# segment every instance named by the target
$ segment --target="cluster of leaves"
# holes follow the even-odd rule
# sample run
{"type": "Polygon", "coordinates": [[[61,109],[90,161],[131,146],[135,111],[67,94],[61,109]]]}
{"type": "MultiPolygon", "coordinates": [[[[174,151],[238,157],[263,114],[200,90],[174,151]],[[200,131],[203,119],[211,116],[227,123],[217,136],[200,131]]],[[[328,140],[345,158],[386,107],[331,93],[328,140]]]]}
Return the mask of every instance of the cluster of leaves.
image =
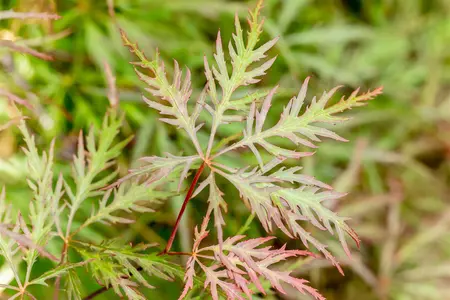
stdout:
{"type": "MultiPolygon", "coordinates": [[[[334,297],[348,299],[362,295],[368,299],[447,299],[450,294],[445,285],[449,275],[448,236],[448,195],[449,162],[447,137],[449,132],[449,113],[448,80],[450,73],[450,65],[446,59],[450,53],[444,42],[449,38],[449,3],[445,1],[405,1],[342,1],[343,5],[331,6],[325,2],[315,5],[306,5],[308,1],[290,1],[267,3],[266,10],[268,17],[265,28],[270,35],[283,35],[276,47],[283,57],[284,71],[290,70],[293,75],[301,68],[305,72],[318,74],[322,80],[352,85],[385,86],[383,97],[361,113],[354,120],[339,127],[340,132],[345,131],[347,139],[362,139],[356,148],[352,143],[323,145],[320,152],[306,164],[308,172],[328,181],[337,176],[333,187],[350,195],[331,205],[336,212],[350,217],[366,248],[352,260],[346,260],[344,252],[338,255],[339,261],[349,266],[356,276],[350,280],[348,276],[339,283],[346,288],[330,292],[334,297]],[[349,165],[345,170],[340,168],[344,165],[349,165]],[[327,169],[319,166],[333,166],[327,169]]],[[[325,286],[334,281],[326,265],[316,262],[304,269],[304,273],[313,268],[321,280],[313,284],[325,286]],[[324,268],[320,273],[316,268],[324,268]]],[[[323,235],[321,241],[337,251],[337,247],[323,235]]]]}
{"type": "Polygon", "coordinates": [[[94,245],[77,239],[78,233],[97,223],[113,224],[133,222],[130,212],[152,212],[151,207],[168,195],[154,190],[156,185],[143,185],[133,181],[128,182],[115,189],[101,190],[117,176],[116,172],[103,172],[113,165],[115,160],[130,139],[115,142],[124,118],[118,117],[115,110],[111,110],[104,119],[100,134],[92,129],[86,138],[80,133],[78,141],[78,150],[73,162],[73,171],[70,180],[60,175],[55,181],[53,172],[54,154],[53,143],[48,152],[39,153],[34,137],[30,134],[23,121],[20,126],[26,145],[24,149],[28,163],[28,184],[35,197],[29,202],[29,217],[23,216],[19,213],[15,218],[6,202],[4,189],[1,198],[1,235],[0,239],[1,253],[14,273],[14,282],[1,286],[17,292],[12,298],[27,296],[36,299],[27,289],[34,284],[46,285],[48,280],[56,278],[56,290],[55,295],[59,295],[59,284],[62,280],[67,285],[66,289],[71,299],[81,299],[80,280],[77,274],[73,269],[84,266],[92,270],[93,275],[102,285],[111,286],[120,294],[120,289],[131,299],[143,299],[135,290],[136,284],[127,278],[132,274],[137,281],[150,286],[133,265],[137,263],[147,273],[170,280],[176,275],[180,276],[180,270],[155,255],[144,255],[144,251],[151,245],[128,246],[114,247],[109,244],[94,245]],[[36,278],[31,278],[33,268],[39,257],[53,260],[57,266],[36,278]],[[63,243],[62,251],[59,258],[45,250],[50,239],[60,239],[63,243]],[[76,250],[83,259],[77,262],[69,262],[67,253],[71,249],[76,250]],[[88,216],[76,219],[85,205],[93,205],[88,216]],[[23,259],[27,267],[25,278],[21,277],[18,268],[23,259]]]}
{"type": "Polygon", "coordinates": [[[310,287],[307,280],[295,278],[288,272],[269,269],[272,265],[291,257],[304,256],[315,256],[311,252],[298,250],[286,250],[284,246],[279,249],[272,249],[272,247],[257,248],[275,238],[273,237],[259,238],[241,241],[246,236],[236,236],[228,238],[219,245],[199,248],[201,243],[208,235],[207,226],[209,221],[207,217],[202,224],[200,231],[196,228],[194,245],[192,254],[187,263],[185,279],[186,283],[184,290],[179,298],[184,298],[189,290],[193,288],[194,275],[196,275],[195,266],[200,266],[201,271],[205,273],[206,279],[204,284],[205,288],[209,287],[211,295],[213,299],[219,299],[218,294],[218,288],[226,295],[228,299],[245,299],[244,295],[250,298],[254,292],[249,284],[253,284],[257,291],[266,294],[265,289],[261,283],[261,279],[269,282],[271,286],[279,292],[286,294],[281,283],[288,283],[302,293],[307,293],[320,300],[325,299],[318,291],[310,287]],[[212,264],[208,265],[199,259],[211,260],[212,264]],[[214,255],[206,255],[209,252],[214,255]]]}
{"type": "MultiPolygon", "coordinates": [[[[184,275],[184,270],[178,265],[170,262],[160,256],[155,252],[148,254],[146,250],[156,245],[141,244],[133,246],[124,245],[118,241],[110,240],[99,245],[95,245],[86,243],[79,242],[74,246],[81,255],[85,261],[90,261],[89,268],[93,277],[104,286],[111,287],[118,295],[123,296],[123,292],[129,299],[146,299],[138,292],[137,287],[142,286],[148,288],[154,288],[143,275],[151,276],[155,276],[165,280],[171,281],[175,278],[182,278],[184,275]]],[[[69,291],[73,291],[74,295],[80,295],[79,290],[75,290],[73,286],[69,291]]]]}
{"type": "MultiPolygon", "coordinates": [[[[264,125],[276,87],[267,93],[253,93],[242,98],[235,98],[234,93],[240,87],[257,83],[274,62],[274,57],[258,65],[254,64],[267,57],[267,52],[276,43],[276,39],[258,46],[263,24],[259,16],[262,3],[261,0],[255,10],[250,12],[248,20],[249,30],[245,40],[239,19],[235,18],[236,31],[228,47],[232,70],[228,69],[219,31],[216,44],[215,64],[211,68],[205,56],[205,74],[208,82],[190,113],[188,103],[192,93],[189,69],[185,77],[175,61],[173,80],[167,77],[164,64],[157,54],[154,60],[148,60],[138,47],[123,34],[124,42],[141,61],[132,63],[146,70],[147,75],[136,69],[137,75],[149,86],[146,90],[160,101],[144,98],[145,102],[164,116],[160,120],[184,130],[198,153],[190,156],[143,157],[143,166],[133,170],[123,180],[136,176],[146,176],[148,184],[161,178],[177,169],[182,170],[180,181],[184,179],[192,168],[198,171],[190,187],[192,191],[206,164],[209,173],[206,179],[200,183],[193,195],[194,197],[209,186],[209,206],[201,230],[197,231],[192,256],[188,263],[184,296],[192,286],[196,263],[206,274],[205,288],[209,286],[213,298],[218,299],[218,287],[231,299],[241,299],[243,294],[251,294],[247,286],[251,280],[261,291],[258,276],[266,278],[276,290],[283,292],[279,280],[287,282],[301,292],[308,292],[318,299],[322,297],[313,289],[305,285],[305,281],[290,277],[288,273],[278,273],[268,269],[269,265],[289,257],[307,253],[287,250],[283,248],[276,250],[255,250],[249,246],[256,247],[268,241],[264,238],[242,242],[236,247],[246,249],[238,254],[232,244],[244,237],[230,237],[224,241],[222,227],[225,223],[223,213],[226,208],[226,202],[216,182],[217,175],[224,178],[237,189],[249,209],[256,215],[267,232],[272,232],[275,226],[292,238],[299,237],[307,248],[311,243],[342,272],[338,262],[329,251],[298,222],[307,220],[320,229],[337,234],[346,254],[351,255],[344,237],[345,231],[359,244],[358,235],[345,223],[346,219],[338,216],[320,202],[341,198],[342,194],[332,191],[331,187],[312,178],[297,173],[299,168],[275,168],[286,159],[309,156],[314,153],[293,150],[277,145],[269,140],[277,137],[286,138],[295,144],[315,148],[314,142],[319,142],[321,137],[345,140],[332,131],[318,126],[321,123],[337,123],[346,119],[335,114],[354,107],[360,106],[380,93],[380,88],[358,96],[358,89],[349,96],[332,105],[327,105],[337,88],[323,94],[317,101],[315,97],[306,108],[305,103],[308,79],[303,85],[299,93],[285,107],[278,123],[271,127],[264,125]],[[242,139],[213,151],[217,129],[222,125],[247,120],[242,139]],[[219,162],[224,154],[241,147],[251,149],[258,161],[260,166],[235,169],[219,162]],[[201,147],[196,134],[204,124],[197,121],[204,109],[212,118],[209,141],[205,150],[201,147]],[[200,243],[207,235],[206,229],[211,214],[214,214],[214,224],[217,230],[219,244],[213,248],[199,248],[200,243]],[[213,250],[216,263],[209,267],[200,262],[198,252],[213,250]],[[274,158],[265,164],[259,152],[259,146],[274,158]],[[247,251],[252,252],[261,261],[255,262],[247,251]],[[202,161],[200,166],[196,163],[202,161]]],[[[171,240],[164,251],[170,251],[171,240]]],[[[185,202],[190,200],[189,192],[185,202]]]]}

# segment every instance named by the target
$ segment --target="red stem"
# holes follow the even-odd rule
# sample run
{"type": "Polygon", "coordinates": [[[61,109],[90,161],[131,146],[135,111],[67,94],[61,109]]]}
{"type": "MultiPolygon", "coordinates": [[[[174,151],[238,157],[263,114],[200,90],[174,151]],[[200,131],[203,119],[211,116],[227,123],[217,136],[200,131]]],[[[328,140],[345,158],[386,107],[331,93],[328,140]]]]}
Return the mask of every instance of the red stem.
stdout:
{"type": "Polygon", "coordinates": [[[176,256],[183,255],[188,256],[192,256],[192,253],[182,252],[176,252],[170,251],[172,252],[167,252],[166,255],[176,256]]]}
{"type": "Polygon", "coordinates": [[[183,203],[177,218],[169,239],[167,244],[165,248],[160,254],[160,255],[167,254],[170,250],[174,241],[179,225],[180,222],[188,203],[191,198],[191,197],[194,192],[195,187],[203,170],[205,166],[205,162],[203,162],[200,166],[196,173],[194,178],[190,186],[183,203]]]}

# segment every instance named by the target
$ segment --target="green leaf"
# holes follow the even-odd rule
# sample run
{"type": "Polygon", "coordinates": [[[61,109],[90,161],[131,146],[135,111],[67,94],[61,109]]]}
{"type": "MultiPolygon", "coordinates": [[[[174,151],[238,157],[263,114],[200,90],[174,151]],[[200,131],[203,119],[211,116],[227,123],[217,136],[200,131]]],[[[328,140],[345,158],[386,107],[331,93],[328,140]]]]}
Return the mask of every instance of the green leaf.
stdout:
{"type": "Polygon", "coordinates": [[[83,262],[73,263],[66,263],[58,266],[53,269],[46,272],[37,278],[29,282],[30,285],[35,284],[48,286],[46,282],[49,279],[57,277],[67,273],[69,270],[83,266],[89,263],[89,261],[81,261],[83,262]]]}
{"type": "Polygon", "coordinates": [[[67,295],[68,299],[81,300],[82,290],[82,284],[80,279],[78,275],[74,269],[71,269],[67,271],[66,278],[66,287],[67,295]]]}
{"type": "Polygon", "coordinates": [[[153,288],[143,276],[143,272],[149,276],[155,276],[162,279],[171,281],[176,277],[182,279],[184,275],[183,269],[177,265],[167,260],[162,256],[158,256],[156,252],[150,253],[143,252],[154,245],[139,244],[133,247],[128,245],[125,246],[119,245],[114,246],[115,241],[106,242],[100,245],[93,245],[77,241],[74,247],[83,257],[89,261],[88,265],[92,272],[95,278],[101,282],[106,286],[111,286],[118,295],[121,295],[121,290],[126,293],[132,293],[133,288],[136,286],[136,282],[148,288],[153,288]]]}

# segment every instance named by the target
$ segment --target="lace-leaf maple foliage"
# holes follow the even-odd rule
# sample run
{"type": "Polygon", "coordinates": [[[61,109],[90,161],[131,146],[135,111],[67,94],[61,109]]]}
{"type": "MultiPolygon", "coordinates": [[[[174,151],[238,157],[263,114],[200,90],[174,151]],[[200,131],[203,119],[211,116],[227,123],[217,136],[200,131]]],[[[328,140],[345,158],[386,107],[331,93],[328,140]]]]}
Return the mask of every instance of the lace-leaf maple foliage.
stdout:
{"type": "MultiPolygon", "coordinates": [[[[280,282],[288,283],[302,293],[307,293],[318,299],[324,299],[306,280],[293,277],[288,272],[276,271],[270,268],[273,264],[291,257],[314,254],[306,251],[258,247],[270,241],[274,237],[263,237],[246,241],[243,236],[223,237],[227,199],[216,183],[217,176],[224,178],[237,189],[249,210],[257,216],[264,229],[269,233],[278,228],[291,238],[299,238],[308,249],[310,243],[343,273],[336,258],[299,222],[307,221],[320,229],[337,235],[346,253],[350,256],[350,251],[345,238],[346,233],[359,245],[359,236],[346,224],[346,218],[339,216],[323,205],[324,201],[337,199],[345,195],[335,191],[328,185],[308,176],[299,173],[300,167],[285,168],[279,165],[287,158],[296,159],[315,154],[311,152],[303,152],[278,145],[271,141],[274,137],[289,139],[293,144],[316,148],[322,137],[342,141],[346,140],[320,124],[342,122],[347,118],[336,115],[345,110],[364,105],[369,100],[381,93],[381,88],[362,94],[357,90],[334,104],[328,104],[339,87],[325,93],[318,99],[314,97],[307,106],[305,102],[309,78],[305,80],[298,94],[289,101],[276,124],[270,127],[265,124],[277,86],[268,92],[255,92],[239,99],[233,94],[238,88],[259,82],[276,59],[267,57],[267,52],[275,45],[277,38],[259,46],[263,25],[260,13],[262,6],[262,0],[248,16],[248,30],[245,35],[237,15],[235,19],[236,31],[228,45],[228,57],[224,51],[220,31],[217,37],[214,64],[210,64],[205,56],[204,60],[207,83],[194,105],[190,105],[192,93],[190,69],[183,72],[175,60],[173,78],[167,76],[165,66],[158,55],[150,61],[122,31],[124,43],[140,60],[134,63],[139,78],[149,87],[145,89],[152,97],[144,97],[144,101],[163,116],[160,120],[185,131],[197,153],[189,156],[176,156],[168,153],[165,157],[143,157],[142,166],[133,170],[117,184],[135,176],[144,176],[148,184],[176,171],[180,173],[180,185],[187,177],[190,170],[198,170],[184,204],[204,189],[209,188],[208,209],[200,230],[196,229],[194,247],[187,265],[184,290],[180,298],[184,297],[193,286],[197,265],[206,278],[204,287],[209,289],[213,299],[218,299],[220,294],[231,299],[242,299],[250,296],[254,291],[265,292],[260,280],[266,280],[278,292],[285,293],[280,282]],[[253,152],[259,164],[235,169],[218,162],[218,158],[238,148],[246,148],[253,152]],[[219,126],[245,120],[243,135],[239,141],[217,148],[216,133],[219,126]],[[205,110],[212,119],[208,144],[204,147],[199,143],[197,132],[205,124],[199,123],[199,115],[205,110]],[[214,219],[218,242],[216,246],[200,247],[201,242],[206,238],[211,214],[214,219]],[[205,179],[193,190],[204,168],[210,172],[205,179]],[[259,151],[265,151],[274,158],[265,163],[259,151]],[[253,291],[248,287],[251,282],[254,286],[253,291]]],[[[163,254],[170,250],[172,239],[168,244],[163,254]]]]}
{"type": "MultiPolygon", "coordinates": [[[[15,213],[12,206],[8,205],[6,188],[2,189],[0,195],[0,253],[13,275],[6,284],[6,275],[0,287],[13,293],[10,299],[38,299],[33,294],[35,286],[47,286],[53,279],[55,283],[54,299],[59,299],[60,294],[65,293],[64,299],[82,299],[82,291],[79,273],[83,267],[89,269],[93,278],[107,289],[112,288],[118,295],[126,295],[130,299],[145,299],[138,290],[138,285],[152,287],[137,270],[136,263],[143,273],[167,280],[184,277],[184,273],[182,268],[168,261],[166,257],[158,257],[157,252],[150,249],[152,245],[125,245],[121,239],[98,245],[85,241],[83,233],[95,224],[105,224],[130,223],[134,221],[131,213],[149,213],[156,204],[172,194],[157,190],[155,185],[143,185],[131,180],[114,189],[104,190],[105,185],[110,185],[118,172],[105,172],[115,161],[131,138],[116,142],[123,119],[112,108],[105,117],[100,131],[92,129],[86,137],[80,132],[77,149],[72,165],[72,176],[55,175],[55,142],[53,141],[48,151],[39,151],[34,138],[23,120],[19,125],[25,144],[23,150],[27,164],[28,177],[27,181],[32,197],[29,203],[29,214],[22,216],[21,212],[15,213]],[[55,266],[47,271],[40,274],[36,267],[38,259],[49,259],[55,262],[55,266]],[[45,248],[59,240],[63,245],[61,255],[49,253],[45,248]],[[80,214],[80,207],[91,207],[90,215],[80,214]],[[78,253],[83,259],[75,258],[69,254],[69,250],[78,253]],[[60,282],[64,284],[64,288],[60,290],[60,282]]],[[[172,179],[166,177],[160,180],[159,185],[172,179]]]]}

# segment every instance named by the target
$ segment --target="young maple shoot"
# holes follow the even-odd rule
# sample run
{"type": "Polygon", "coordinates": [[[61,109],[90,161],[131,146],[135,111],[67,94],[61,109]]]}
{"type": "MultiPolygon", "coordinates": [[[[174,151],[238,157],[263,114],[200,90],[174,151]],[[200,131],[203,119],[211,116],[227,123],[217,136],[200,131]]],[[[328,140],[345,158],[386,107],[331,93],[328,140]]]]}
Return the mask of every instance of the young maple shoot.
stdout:
{"type": "Polygon", "coordinates": [[[123,181],[135,176],[145,176],[148,184],[176,171],[181,174],[179,188],[191,169],[196,169],[196,174],[187,194],[171,236],[165,249],[161,254],[169,253],[181,217],[187,202],[208,186],[209,190],[208,207],[200,230],[196,229],[194,246],[185,277],[185,288],[180,298],[184,297],[193,286],[193,280],[196,275],[195,266],[199,267],[206,277],[205,285],[209,290],[213,299],[219,299],[219,293],[231,299],[242,299],[256,291],[264,292],[260,279],[267,280],[275,290],[284,293],[281,282],[288,283],[302,293],[308,293],[317,299],[324,299],[316,290],[307,285],[307,280],[294,278],[286,272],[272,271],[269,267],[276,262],[300,255],[313,255],[309,252],[282,248],[259,247],[273,238],[268,236],[245,241],[243,235],[224,239],[222,228],[225,224],[226,198],[216,183],[217,176],[224,178],[238,190],[242,199],[268,233],[279,227],[290,238],[299,238],[308,249],[310,243],[318,250],[343,274],[342,268],[326,246],[313,237],[299,222],[308,221],[317,228],[337,234],[344,250],[350,257],[350,251],[345,238],[345,232],[359,245],[359,237],[346,223],[346,218],[341,217],[323,205],[324,201],[337,199],[345,195],[335,191],[328,185],[308,176],[299,174],[300,167],[285,168],[279,165],[287,158],[297,159],[315,154],[289,149],[269,141],[275,136],[290,140],[294,144],[314,148],[322,137],[345,141],[341,136],[319,125],[325,123],[337,123],[347,119],[336,114],[351,108],[365,105],[367,101],[381,93],[381,88],[359,95],[357,90],[347,97],[329,106],[329,101],[339,87],[325,93],[318,99],[314,97],[307,108],[305,102],[309,78],[305,80],[298,94],[289,101],[276,124],[271,127],[265,126],[265,121],[270,109],[277,87],[268,92],[256,92],[237,99],[233,93],[240,87],[257,83],[274,62],[275,58],[267,59],[267,52],[275,45],[277,38],[258,46],[263,24],[260,14],[262,0],[248,15],[249,28],[245,36],[238,17],[234,18],[236,31],[228,45],[228,52],[231,65],[230,72],[219,31],[216,44],[215,62],[211,67],[205,56],[205,72],[207,83],[191,111],[188,104],[192,93],[190,72],[187,68],[185,77],[176,60],[172,81],[166,76],[165,67],[158,54],[150,61],[122,31],[124,43],[140,60],[133,63],[146,72],[136,71],[140,79],[149,86],[145,89],[156,99],[143,98],[145,102],[164,116],[160,120],[184,130],[198,153],[188,156],[176,156],[168,153],[165,157],[144,157],[142,167],[130,171],[123,181]],[[258,162],[258,166],[245,166],[238,170],[217,162],[219,157],[243,147],[253,152],[258,162]],[[246,120],[242,139],[213,151],[219,126],[246,120]],[[202,148],[197,138],[197,131],[203,126],[197,120],[204,109],[210,114],[212,119],[208,144],[202,148]],[[207,227],[212,214],[218,235],[218,245],[201,248],[200,244],[208,234],[207,227]],[[263,149],[273,157],[272,161],[264,162],[260,153],[263,149]],[[196,187],[204,167],[210,174],[196,187]],[[248,283],[253,283],[256,289],[250,291],[248,283]]]}

